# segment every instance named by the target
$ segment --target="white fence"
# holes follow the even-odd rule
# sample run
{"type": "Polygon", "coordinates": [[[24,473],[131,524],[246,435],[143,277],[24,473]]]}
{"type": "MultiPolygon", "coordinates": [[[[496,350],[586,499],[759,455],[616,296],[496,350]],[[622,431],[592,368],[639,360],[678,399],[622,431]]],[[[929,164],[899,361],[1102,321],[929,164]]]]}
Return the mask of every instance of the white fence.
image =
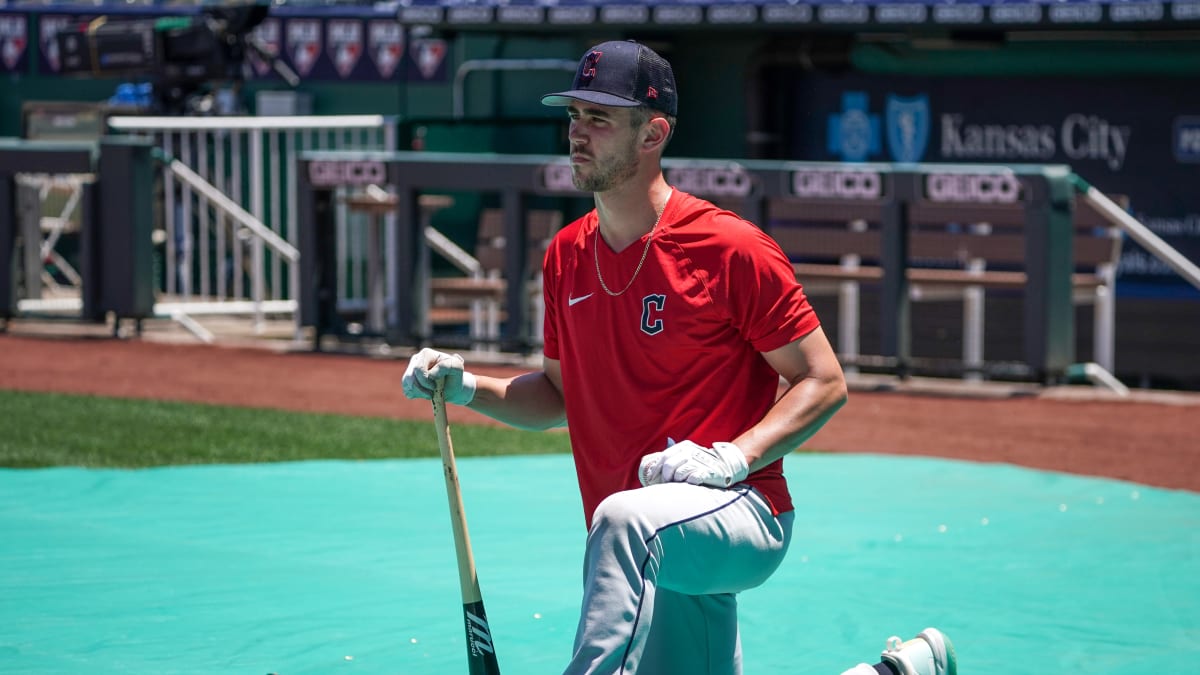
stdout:
{"type": "MultiPolygon", "coordinates": [[[[377,115],[343,116],[229,117],[111,117],[107,124],[114,131],[151,137],[170,161],[164,163],[161,202],[164,273],[158,297],[175,299],[180,312],[212,313],[216,311],[234,314],[252,311],[260,328],[264,312],[299,315],[296,309],[298,269],[294,158],[308,150],[390,151],[396,148],[394,119],[377,115]]],[[[340,305],[365,305],[367,295],[368,217],[348,211],[338,199],[338,258],[340,305]]]]}

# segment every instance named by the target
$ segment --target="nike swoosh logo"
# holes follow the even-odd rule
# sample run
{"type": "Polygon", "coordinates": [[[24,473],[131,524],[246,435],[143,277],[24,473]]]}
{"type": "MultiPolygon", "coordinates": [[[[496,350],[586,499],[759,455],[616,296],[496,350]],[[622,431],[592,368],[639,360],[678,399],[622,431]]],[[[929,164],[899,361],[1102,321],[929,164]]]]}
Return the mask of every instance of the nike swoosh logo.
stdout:
{"type": "Polygon", "coordinates": [[[589,293],[589,294],[577,297],[569,297],[568,302],[568,306],[573,306],[578,303],[583,301],[591,297],[595,293],[589,293]]]}

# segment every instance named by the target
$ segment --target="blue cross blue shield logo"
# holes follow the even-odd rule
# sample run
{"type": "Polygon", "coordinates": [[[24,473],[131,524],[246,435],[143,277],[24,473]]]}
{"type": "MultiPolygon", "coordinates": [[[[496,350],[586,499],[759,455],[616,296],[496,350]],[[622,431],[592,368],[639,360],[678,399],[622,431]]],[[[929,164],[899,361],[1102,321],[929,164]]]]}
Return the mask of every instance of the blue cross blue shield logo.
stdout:
{"type": "Polygon", "coordinates": [[[847,162],[861,162],[880,152],[880,125],[879,116],[868,112],[868,95],[864,92],[853,91],[842,93],[842,112],[828,116],[827,125],[827,150],[847,162]]]}
{"type": "Polygon", "coordinates": [[[929,98],[925,95],[906,97],[888,95],[885,106],[886,130],[886,141],[889,153],[894,161],[901,163],[916,163],[921,161],[925,154],[929,138],[930,124],[929,98]]]}

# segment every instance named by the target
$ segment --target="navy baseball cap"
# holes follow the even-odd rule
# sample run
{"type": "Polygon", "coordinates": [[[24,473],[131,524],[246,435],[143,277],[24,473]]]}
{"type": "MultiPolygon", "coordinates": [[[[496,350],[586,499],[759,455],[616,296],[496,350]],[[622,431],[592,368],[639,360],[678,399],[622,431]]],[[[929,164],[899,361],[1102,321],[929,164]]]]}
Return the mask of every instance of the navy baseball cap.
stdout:
{"type": "Polygon", "coordinates": [[[605,42],[593,47],[582,57],[571,90],[544,95],[540,101],[546,106],[565,106],[576,100],[602,105],[620,107],[633,107],[642,105],[672,116],[677,115],[677,93],[672,69],[669,63],[649,47],[630,40],[605,42]]]}

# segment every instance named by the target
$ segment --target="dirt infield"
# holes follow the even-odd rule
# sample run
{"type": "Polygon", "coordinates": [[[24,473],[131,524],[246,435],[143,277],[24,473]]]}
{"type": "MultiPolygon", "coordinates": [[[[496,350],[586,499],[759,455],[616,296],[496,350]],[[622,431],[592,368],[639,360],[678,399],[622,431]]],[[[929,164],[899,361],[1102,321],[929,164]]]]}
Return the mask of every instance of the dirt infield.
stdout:
{"type": "MultiPolygon", "coordinates": [[[[1117,478],[1155,486],[1200,491],[1200,395],[1139,393],[1126,401],[1076,388],[1054,388],[1041,390],[967,387],[955,383],[888,385],[889,391],[878,391],[879,381],[853,380],[850,403],[808,444],[813,448],[833,452],[863,452],[936,456],[984,462],[1004,462],[1044,469],[1117,478]]],[[[405,360],[242,347],[232,348],[169,343],[145,339],[33,336],[11,331],[0,336],[0,388],[172,400],[396,418],[429,419],[428,403],[405,401],[398,387],[405,360]]],[[[465,409],[454,414],[456,423],[493,423],[465,409]]],[[[491,374],[519,373],[512,367],[472,366],[477,372],[491,374]]]]}

